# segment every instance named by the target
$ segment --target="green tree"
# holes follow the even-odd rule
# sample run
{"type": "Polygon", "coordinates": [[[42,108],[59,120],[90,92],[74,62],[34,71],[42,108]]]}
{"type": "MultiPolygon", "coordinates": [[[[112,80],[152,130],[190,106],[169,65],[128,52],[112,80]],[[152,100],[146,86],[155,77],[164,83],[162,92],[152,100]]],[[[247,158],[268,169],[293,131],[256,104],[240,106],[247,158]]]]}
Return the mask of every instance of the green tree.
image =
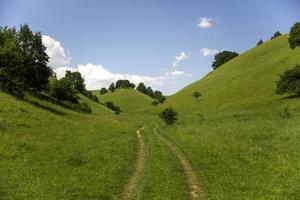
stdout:
{"type": "Polygon", "coordinates": [[[153,91],[151,87],[147,87],[146,92],[147,95],[151,97],[155,96],[154,95],[153,91]]]}
{"type": "Polygon", "coordinates": [[[297,23],[292,26],[294,27],[291,27],[290,33],[288,41],[289,41],[290,47],[292,49],[297,48],[295,47],[300,46],[300,22],[297,23]]]}
{"type": "Polygon", "coordinates": [[[50,95],[55,98],[59,101],[69,101],[74,103],[78,103],[77,97],[75,95],[76,92],[69,81],[66,78],[58,79],[52,77],[52,78],[49,79],[49,84],[48,88],[49,92],[50,95]]]}
{"type": "Polygon", "coordinates": [[[115,87],[114,83],[111,83],[108,89],[109,91],[114,92],[115,88],[115,87]]]}
{"type": "Polygon", "coordinates": [[[162,92],[158,91],[154,91],[153,94],[153,98],[157,99],[160,103],[163,103],[165,100],[166,98],[167,97],[163,96],[162,92]]]}
{"type": "Polygon", "coordinates": [[[114,111],[117,115],[121,113],[121,111],[120,107],[116,106],[113,102],[109,101],[107,102],[105,102],[106,107],[114,111]]]}
{"type": "Polygon", "coordinates": [[[199,92],[197,91],[196,90],[193,94],[193,98],[194,96],[198,102],[199,101],[201,96],[203,95],[199,92]]]}
{"type": "Polygon", "coordinates": [[[227,62],[234,58],[238,56],[238,53],[230,51],[223,51],[215,55],[215,59],[212,65],[212,66],[214,70],[216,69],[227,62]]]}
{"type": "Polygon", "coordinates": [[[145,84],[144,86],[144,83],[140,82],[137,87],[136,90],[142,93],[146,94],[146,90],[147,91],[145,84]]]}
{"type": "Polygon", "coordinates": [[[264,43],[262,39],[258,41],[257,46],[262,45],[264,43]]]}
{"type": "Polygon", "coordinates": [[[101,87],[100,94],[101,95],[102,95],[108,92],[108,90],[107,89],[103,87],[102,89],[101,87]]]}
{"type": "Polygon", "coordinates": [[[178,113],[172,108],[166,108],[166,109],[162,111],[159,115],[163,121],[166,121],[164,122],[168,125],[170,125],[174,123],[178,120],[178,113]]]}
{"type": "Polygon", "coordinates": [[[67,72],[66,70],[65,76],[68,81],[70,81],[71,84],[74,89],[81,93],[83,93],[85,89],[85,85],[84,83],[85,81],[80,72],[72,72],[68,70],[67,72]]]}
{"type": "Polygon", "coordinates": [[[300,66],[296,66],[294,69],[288,70],[283,73],[280,77],[280,79],[281,80],[277,81],[277,87],[275,92],[278,94],[283,94],[287,93],[288,94],[300,96],[300,66]]]}
{"type": "Polygon", "coordinates": [[[271,40],[272,40],[282,35],[279,31],[276,31],[271,38],[271,40]]]}

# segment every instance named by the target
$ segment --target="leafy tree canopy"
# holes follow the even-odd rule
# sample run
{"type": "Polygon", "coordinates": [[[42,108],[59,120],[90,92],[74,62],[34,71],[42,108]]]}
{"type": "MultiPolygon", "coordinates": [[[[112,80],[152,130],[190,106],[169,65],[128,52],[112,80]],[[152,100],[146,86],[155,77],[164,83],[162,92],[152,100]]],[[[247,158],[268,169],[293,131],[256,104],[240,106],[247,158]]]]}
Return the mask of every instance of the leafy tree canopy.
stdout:
{"type": "Polygon", "coordinates": [[[289,39],[288,39],[291,49],[293,49],[297,47],[298,46],[300,46],[300,22],[297,23],[293,25],[295,26],[291,27],[289,39]]]}
{"type": "Polygon", "coordinates": [[[214,70],[216,69],[227,62],[234,58],[238,56],[238,53],[230,51],[223,51],[215,55],[215,59],[212,65],[212,66],[214,70]]]}

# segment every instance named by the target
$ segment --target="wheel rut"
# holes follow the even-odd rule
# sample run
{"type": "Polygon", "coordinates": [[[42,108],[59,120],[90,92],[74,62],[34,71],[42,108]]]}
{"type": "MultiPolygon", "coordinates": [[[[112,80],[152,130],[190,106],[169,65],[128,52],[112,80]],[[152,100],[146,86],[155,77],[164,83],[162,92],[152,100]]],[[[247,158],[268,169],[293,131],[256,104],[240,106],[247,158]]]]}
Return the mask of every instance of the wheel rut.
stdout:
{"type": "Polygon", "coordinates": [[[204,200],[206,199],[204,193],[204,192],[197,179],[197,177],[193,170],[191,165],[187,158],[186,157],[178,147],[171,141],[164,136],[159,133],[158,132],[156,128],[154,127],[153,131],[171,150],[176,156],[180,163],[183,169],[187,179],[190,189],[190,196],[192,200],[204,200]]]}
{"type": "Polygon", "coordinates": [[[121,199],[124,200],[131,200],[133,197],[134,187],[135,189],[136,185],[140,178],[143,171],[145,160],[145,146],[142,134],[141,135],[141,131],[145,128],[143,126],[142,128],[136,131],[137,139],[138,137],[139,148],[137,156],[137,161],[135,167],[135,169],[132,175],[129,179],[128,182],[125,187],[121,196],[121,199]]]}

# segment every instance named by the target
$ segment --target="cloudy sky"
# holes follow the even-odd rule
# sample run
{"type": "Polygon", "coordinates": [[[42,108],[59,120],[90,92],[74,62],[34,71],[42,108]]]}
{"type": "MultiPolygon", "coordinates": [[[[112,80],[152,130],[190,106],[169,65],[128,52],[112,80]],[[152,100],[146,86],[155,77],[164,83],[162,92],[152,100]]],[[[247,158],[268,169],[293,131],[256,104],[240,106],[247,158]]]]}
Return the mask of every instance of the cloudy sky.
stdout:
{"type": "Polygon", "coordinates": [[[126,0],[80,0],[76,1],[66,0],[0,0],[0,26],[13,26],[17,27],[21,24],[26,23],[35,31],[41,31],[43,35],[43,42],[47,48],[47,52],[50,57],[49,65],[53,67],[58,76],[63,76],[65,70],[80,71],[86,80],[87,89],[98,89],[120,79],[129,79],[135,83],[143,82],[168,94],[172,94],[192,82],[199,79],[212,70],[211,65],[214,55],[219,51],[226,49],[241,53],[253,47],[259,39],[267,40],[277,30],[283,33],[288,32],[290,28],[296,21],[300,21],[300,0],[250,0],[246,1],[234,0],[221,1],[217,0],[126,0]]]}

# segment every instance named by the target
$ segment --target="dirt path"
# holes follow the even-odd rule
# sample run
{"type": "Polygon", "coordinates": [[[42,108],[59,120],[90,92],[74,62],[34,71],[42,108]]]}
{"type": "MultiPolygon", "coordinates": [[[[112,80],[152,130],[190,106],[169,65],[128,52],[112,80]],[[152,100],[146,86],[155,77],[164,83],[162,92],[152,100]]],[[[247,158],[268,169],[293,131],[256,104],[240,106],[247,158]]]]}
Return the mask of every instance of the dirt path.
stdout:
{"type": "Polygon", "coordinates": [[[158,132],[155,127],[154,129],[154,133],[160,137],[172,151],[176,155],[182,166],[187,178],[188,183],[189,183],[191,198],[193,200],[202,200],[206,199],[203,191],[199,184],[196,176],[191,166],[191,165],[185,156],[177,146],[171,141],[162,135],[158,133],[158,132]]]}
{"type": "Polygon", "coordinates": [[[138,137],[139,147],[139,151],[137,156],[137,160],[135,168],[135,170],[132,175],[129,179],[127,184],[124,189],[121,198],[123,200],[128,200],[132,199],[133,192],[136,185],[142,173],[144,167],[145,157],[145,147],[143,138],[140,132],[145,128],[143,126],[142,128],[136,131],[137,137],[138,137]]]}

